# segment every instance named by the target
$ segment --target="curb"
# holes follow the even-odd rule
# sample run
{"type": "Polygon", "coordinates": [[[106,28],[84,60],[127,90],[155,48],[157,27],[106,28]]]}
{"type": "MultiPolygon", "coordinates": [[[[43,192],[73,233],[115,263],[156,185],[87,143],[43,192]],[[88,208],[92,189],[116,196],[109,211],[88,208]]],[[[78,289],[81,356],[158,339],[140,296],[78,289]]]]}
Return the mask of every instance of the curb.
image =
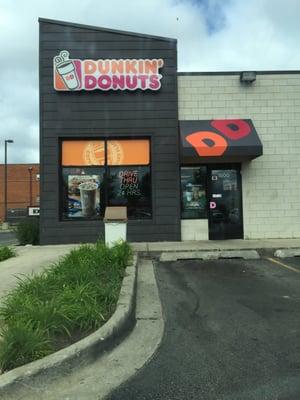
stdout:
{"type": "Polygon", "coordinates": [[[220,251],[185,251],[171,252],[162,252],[160,256],[159,261],[164,262],[176,261],[181,260],[195,260],[199,259],[204,260],[230,259],[234,258],[247,259],[259,259],[260,257],[256,250],[224,250],[220,251]]]}
{"type": "Polygon", "coordinates": [[[97,358],[106,350],[111,347],[135,325],[135,314],[136,292],[137,268],[138,256],[134,255],[132,264],[126,268],[120,293],[115,312],[107,322],[95,332],[79,341],[71,345],[48,356],[12,370],[0,376],[0,397],[9,394],[8,391],[12,392],[23,386],[33,386],[35,379],[42,377],[54,379],[70,373],[72,369],[80,367],[97,358]]]}
{"type": "Polygon", "coordinates": [[[272,243],[264,246],[257,240],[258,243],[252,243],[249,246],[249,241],[244,240],[245,244],[242,244],[238,247],[230,245],[226,246],[218,246],[216,243],[214,247],[200,241],[194,241],[185,245],[185,242],[149,242],[144,243],[136,242],[132,244],[134,251],[139,253],[140,257],[149,258],[149,257],[156,260],[160,260],[162,253],[180,253],[184,254],[188,253],[219,252],[230,252],[239,251],[243,252],[248,251],[256,251],[260,257],[267,256],[273,256],[276,250],[288,250],[299,251],[300,247],[298,243],[293,244],[289,246],[283,246],[279,243],[272,245],[272,243]],[[175,247],[177,243],[179,247],[175,247]]]}
{"type": "Polygon", "coordinates": [[[280,258],[295,257],[299,257],[300,255],[300,248],[291,248],[289,249],[279,249],[275,251],[274,256],[280,258]]]}
{"type": "Polygon", "coordinates": [[[149,258],[154,259],[158,261],[175,261],[179,259],[204,259],[231,258],[258,259],[267,256],[273,256],[281,258],[288,257],[296,256],[300,256],[300,248],[298,247],[285,249],[275,248],[262,248],[256,247],[258,248],[222,249],[214,249],[208,250],[202,249],[194,250],[196,249],[180,250],[160,250],[138,251],[140,257],[149,258]],[[215,257],[214,255],[206,257],[201,256],[206,253],[209,254],[222,254],[221,256],[215,257]],[[281,252],[287,251],[288,256],[282,256],[281,252]],[[234,253],[239,253],[236,257],[234,253]],[[178,257],[172,256],[174,254],[178,257]],[[191,256],[187,256],[188,253],[191,256]],[[278,257],[277,254],[281,254],[278,257]]]}

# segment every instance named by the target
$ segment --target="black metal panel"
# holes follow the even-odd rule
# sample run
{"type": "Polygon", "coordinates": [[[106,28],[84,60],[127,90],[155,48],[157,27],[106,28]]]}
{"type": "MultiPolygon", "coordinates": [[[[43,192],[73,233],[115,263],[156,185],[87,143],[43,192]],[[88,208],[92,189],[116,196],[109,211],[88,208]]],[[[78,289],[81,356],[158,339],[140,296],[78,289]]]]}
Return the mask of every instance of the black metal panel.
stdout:
{"type": "MultiPolygon", "coordinates": [[[[112,33],[115,35],[121,35],[118,40],[126,40],[127,36],[134,37],[142,37],[145,42],[148,38],[152,41],[158,40],[160,41],[164,41],[168,43],[176,42],[176,39],[157,36],[142,33],[144,34],[134,32],[122,31],[103,27],[99,27],[68,22],[64,21],[60,21],[42,18],[39,18],[39,22],[48,23],[46,33],[53,32],[75,32],[86,33],[89,31],[95,32],[101,31],[102,35],[101,38],[104,38],[106,33],[112,33]]],[[[111,40],[113,38],[110,36],[107,37],[111,40]]],[[[41,27],[41,31],[43,31],[43,24],[41,27]]]]}
{"type": "Polygon", "coordinates": [[[177,70],[177,56],[176,41],[147,35],[135,34],[41,19],[40,24],[40,152],[41,174],[41,212],[40,216],[42,244],[90,242],[104,236],[104,225],[102,221],[60,221],[60,168],[59,164],[60,152],[60,138],[109,137],[147,136],[151,138],[152,154],[152,191],[153,219],[145,221],[128,221],[128,240],[136,241],[180,240],[179,160],[178,131],[177,70]],[[53,87],[53,76],[52,59],[63,49],[69,50],[73,58],[83,59],[120,58],[164,58],[164,67],[160,70],[163,76],[161,89],[157,92],[143,92],[139,90],[135,92],[102,92],[98,91],[88,92],[56,92],[53,87]]]}

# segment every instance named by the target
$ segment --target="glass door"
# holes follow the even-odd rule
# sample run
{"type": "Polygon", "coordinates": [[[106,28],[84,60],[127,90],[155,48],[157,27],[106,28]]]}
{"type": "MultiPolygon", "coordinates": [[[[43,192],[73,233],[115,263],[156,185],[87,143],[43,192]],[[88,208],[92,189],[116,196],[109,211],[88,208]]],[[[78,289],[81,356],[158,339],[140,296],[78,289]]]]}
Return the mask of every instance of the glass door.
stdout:
{"type": "Polygon", "coordinates": [[[243,225],[242,202],[242,193],[241,182],[240,165],[232,164],[228,164],[226,165],[216,165],[210,166],[208,173],[208,198],[209,202],[208,206],[209,212],[209,239],[213,240],[232,239],[236,239],[243,238],[243,225]]]}

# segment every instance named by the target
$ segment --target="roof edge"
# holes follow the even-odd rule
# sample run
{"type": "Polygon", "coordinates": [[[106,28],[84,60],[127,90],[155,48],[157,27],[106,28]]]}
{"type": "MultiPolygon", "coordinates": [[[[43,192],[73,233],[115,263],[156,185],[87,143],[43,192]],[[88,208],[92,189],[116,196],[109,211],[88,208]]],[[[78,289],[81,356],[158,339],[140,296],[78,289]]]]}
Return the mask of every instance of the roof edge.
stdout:
{"type": "MultiPolygon", "coordinates": [[[[177,72],[178,77],[179,76],[205,76],[214,75],[218,76],[225,75],[240,75],[241,73],[242,72],[247,71],[251,71],[249,70],[242,70],[240,71],[225,71],[205,72],[177,72]]],[[[300,70],[271,70],[257,71],[251,70],[252,71],[256,72],[257,75],[266,75],[285,74],[300,74],[300,70]]]]}
{"type": "Polygon", "coordinates": [[[39,24],[40,22],[67,26],[74,27],[82,29],[86,29],[99,31],[111,33],[119,34],[144,38],[148,38],[148,39],[172,42],[177,42],[177,39],[146,34],[139,33],[119,30],[101,27],[91,26],[93,25],[87,25],[58,20],[49,19],[40,17],[38,19],[39,24]]]}

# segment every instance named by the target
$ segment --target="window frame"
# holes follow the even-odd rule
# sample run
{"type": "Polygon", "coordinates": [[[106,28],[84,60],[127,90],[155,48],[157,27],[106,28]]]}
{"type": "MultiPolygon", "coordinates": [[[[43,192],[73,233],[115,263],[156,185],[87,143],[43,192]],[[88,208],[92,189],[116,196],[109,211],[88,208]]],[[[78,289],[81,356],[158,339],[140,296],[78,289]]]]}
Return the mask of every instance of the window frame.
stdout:
{"type": "Polygon", "coordinates": [[[104,186],[104,211],[108,204],[108,184],[107,186],[108,172],[109,168],[118,167],[149,167],[150,197],[150,205],[151,217],[143,219],[128,217],[129,221],[149,221],[153,220],[153,190],[154,192],[152,177],[152,136],[148,135],[134,136],[130,135],[118,136],[100,136],[94,137],[88,136],[83,139],[82,137],[59,137],[58,143],[59,149],[59,160],[58,169],[59,177],[58,181],[59,189],[58,188],[59,193],[58,198],[59,204],[58,208],[59,212],[59,221],[64,222],[92,222],[103,221],[104,217],[105,216],[100,213],[99,217],[93,219],[84,217],[70,218],[66,218],[64,215],[64,192],[63,188],[64,182],[64,178],[63,174],[64,168],[69,169],[75,168],[86,169],[104,169],[104,174],[103,174],[105,183],[104,186]],[[105,161],[103,166],[98,165],[84,166],[72,165],[64,166],[62,164],[62,143],[65,141],[75,141],[77,140],[83,140],[90,141],[99,140],[104,141],[105,157],[105,161]],[[149,164],[129,165],[107,165],[107,142],[110,140],[149,140],[149,164]]]}

